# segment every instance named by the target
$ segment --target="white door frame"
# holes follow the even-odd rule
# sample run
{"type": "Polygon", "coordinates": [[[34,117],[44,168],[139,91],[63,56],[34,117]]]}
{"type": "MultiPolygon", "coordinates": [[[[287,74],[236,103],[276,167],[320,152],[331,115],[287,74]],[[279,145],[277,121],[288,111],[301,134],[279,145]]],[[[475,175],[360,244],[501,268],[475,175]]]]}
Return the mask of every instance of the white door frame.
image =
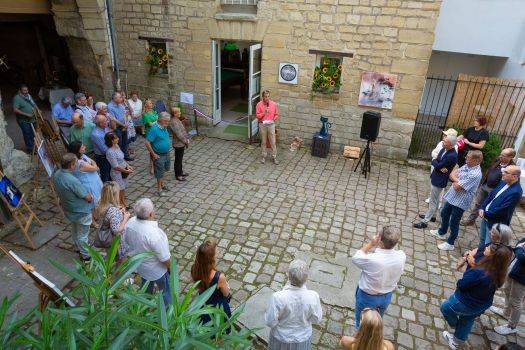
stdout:
{"type": "Polygon", "coordinates": [[[216,125],[221,122],[221,103],[222,105],[221,96],[221,55],[219,41],[212,40],[211,45],[211,58],[212,88],[212,109],[213,125],[216,125]]]}
{"type": "Polygon", "coordinates": [[[248,79],[249,77],[248,85],[249,83],[248,104],[248,113],[249,117],[248,120],[249,124],[248,131],[249,135],[248,136],[250,140],[257,133],[258,129],[258,123],[256,119],[251,117],[256,113],[253,109],[253,102],[260,98],[261,91],[261,80],[262,58],[262,54],[259,56],[261,60],[258,71],[254,72],[254,52],[258,50],[262,50],[262,44],[258,43],[250,46],[249,55],[249,72],[248,79]]]}

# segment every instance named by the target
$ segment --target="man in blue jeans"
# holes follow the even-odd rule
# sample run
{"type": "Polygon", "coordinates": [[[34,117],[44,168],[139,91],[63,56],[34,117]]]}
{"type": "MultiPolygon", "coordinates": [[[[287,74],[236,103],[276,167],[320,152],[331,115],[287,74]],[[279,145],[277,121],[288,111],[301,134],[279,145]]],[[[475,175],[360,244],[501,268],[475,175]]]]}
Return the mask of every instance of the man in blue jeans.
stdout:
{"type": "Polygon", "coordinates": [[[482,152],[478,150],[471,150],[467,153],[466,160],[466,164],[450,173],[450,179],[452,185],[443,198],[445,203],[441,211],[441,227],[437,230],[430,230],[430,234],[446,241],[438,245],[438,248],[442,250],[454,250],[454,244],[459,232],[459,225],[462,217],[465,210],[468,210],[473,200],[482,177],[482,173],[480,165],[483,158],[482,152]],[[450,234],[447,240],[446,233],[450,227],[450,234]]]}
{"type": "Polygon", "coordinates": [[[397,284],[403,272],[406,259],[405,253],[400,250],[394,250],[400,236],[398,231],[389,226],[385,226],[365,246],[356,252],[352,258],[352,262],[362,270],[356,294],[356,304],[355,309],[356,329],[360,327],[361,312],[366,308],[370,308],[377,309],[382,316],[383,316],[391,300],[393,291],[397,286],[397,284]],[[375,248],[375,252],[369,252],[375,248]]]}
{"type": "Polygon", "coordinates": [[[34,144],[34,134],[33,127],[36,121],[34,113],[34,109],[37,107],[29,92],[27,85],[21,84],[18,94],[13,97],[13,110],[15,114],[17,122],[21,130],[26,148],[26,152],[30,154],[32,153],[34,144]]]}

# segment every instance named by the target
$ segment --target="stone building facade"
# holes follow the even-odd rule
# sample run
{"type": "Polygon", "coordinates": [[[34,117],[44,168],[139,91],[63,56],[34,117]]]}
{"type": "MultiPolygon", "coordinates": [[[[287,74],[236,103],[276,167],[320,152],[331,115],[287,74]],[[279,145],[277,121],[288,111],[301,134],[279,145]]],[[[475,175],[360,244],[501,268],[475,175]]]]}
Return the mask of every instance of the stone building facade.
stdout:
{"type": "Polygon", "coordinates": [[[296,135],[308,141],[320,127],[319,115],[327,115],[333,124],[331,130],[333,148],[343,144],[362,145],[359,136],[362,112],[371,108],[361,108],[357,104],[362,73],[366,71],[397,74],[398,78],[392,110],[382,110],[381,130],[373,153],[391,158],[406,159],[433,43],[434,31],[440,8],[440,0],[259,0],[255,13],[232,13],[231,6],[225,6],[226,0],[191,0],[187,1],[147,0],[116,0],[114,11],[121,67],[127,71],[129,88],[138,90],[145,95],[177,102],[181,91],[192,92],[197,96],[194,104],[207,113],[212,113],[212,91],[211,40],[235,40],[262,43],[262,88],[271,90],[273,98],[279,103],[282,118],[279,124],[285,141],[296,135]],[[311,49],[354,54],[352,58],[344,56],[340,90],[338,94],[327,95],[310,93],[317,56],[309,53],[311,49]],[[144,59],[149,40],[143,38],[167,39],[167,50],[173,55],[167,75],[150,77],[144,59]],[[279,61],[296,62],[299,66],[299,85],[285,85],[278,82],[279,61]]]}

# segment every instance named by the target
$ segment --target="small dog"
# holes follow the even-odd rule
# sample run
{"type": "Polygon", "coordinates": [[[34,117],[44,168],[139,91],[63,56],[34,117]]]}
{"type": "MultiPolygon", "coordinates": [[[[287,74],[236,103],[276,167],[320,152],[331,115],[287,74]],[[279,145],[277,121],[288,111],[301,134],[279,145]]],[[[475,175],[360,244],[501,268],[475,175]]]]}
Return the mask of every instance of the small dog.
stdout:
{"type": "Polygon", "coordinates": [[[300,138],[296,136],[297,137],[294,137],[290,146],[290,151],[294,152],[295,151],[300,148],[303,142],[304,141],[300,138]]]}

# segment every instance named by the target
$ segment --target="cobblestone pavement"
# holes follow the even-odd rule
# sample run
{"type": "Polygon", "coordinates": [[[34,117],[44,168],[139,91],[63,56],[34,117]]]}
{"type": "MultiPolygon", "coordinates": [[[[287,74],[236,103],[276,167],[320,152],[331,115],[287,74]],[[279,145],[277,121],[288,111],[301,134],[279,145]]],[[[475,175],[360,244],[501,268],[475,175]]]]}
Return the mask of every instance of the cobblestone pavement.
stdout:
{"type": "MultiPolygon", "coordinates": [[[[439,309],[440,303],[453,292],[457,280],[462,274],[455,271],[455,263],[462,252],[477,245],[477,227],[461,228],[458,247],[453,252],[443,252],[437,249],[437,240],[425,231],[411,228],[419,213],[426,209],[425,199],[429,190],[428,171],[385,161],[372,161],[372,174],[366,179],[352,168],[353,162],[333,154],[327,159],[311,157],[305,147],[293,153],[283,147],[279,151],[280,165],[259,163],[259,149],[241,143],[205,138],[193,143],[185,156],[185,169],[190,175],[187,182],[175,182],[172,172],[168,174],[169,197],[156,196],[153,176],[147,172],[148,158],[140,140],[134,144],[137,159],[133,164],[137,170],[130,178],[130,185],[126,192],[130,202],[144,196],[150,196],[156,204],[158,221],[168,234],[173,253],[181,268],[183,281],[190,282],[189,270],[194,258],[195,247],[209,236],[219,239],[219,268],[228,278],[233,295],[234,306],[244,301],[265,284],[278,291],[285,282],[288,264],[299,251],[329,258],[348,258],[384,224],[394,225],[403,232],[400,247],[408,254],[406,269],[384,319],[386,337],[396,343],[398,349],[447,349],[441,333],[446,327],[439,309]]],[[[342,334],[351,335],[354,318],[352,309],[324,304],[324,321],[313,330],[314,349],[335,349],[342,334]]],[[[525,345],[524,332],[506,337],[494,333],[493,328],[504,320],[490,310],[477,320],[469,340],[472,349],[489,349],[508,340],[525,345]]],[[[513,221],[513,228],[521,236],[525,222],[525,213],[519,208],[513,221]]],[[[498,292],[495,304],[503,306],[502,292],[498,292]]],[[[60,239],[69,240],[66,233],[60,239]]],[[[429,228],[438,227],[436,222],[429,228]]]]}

